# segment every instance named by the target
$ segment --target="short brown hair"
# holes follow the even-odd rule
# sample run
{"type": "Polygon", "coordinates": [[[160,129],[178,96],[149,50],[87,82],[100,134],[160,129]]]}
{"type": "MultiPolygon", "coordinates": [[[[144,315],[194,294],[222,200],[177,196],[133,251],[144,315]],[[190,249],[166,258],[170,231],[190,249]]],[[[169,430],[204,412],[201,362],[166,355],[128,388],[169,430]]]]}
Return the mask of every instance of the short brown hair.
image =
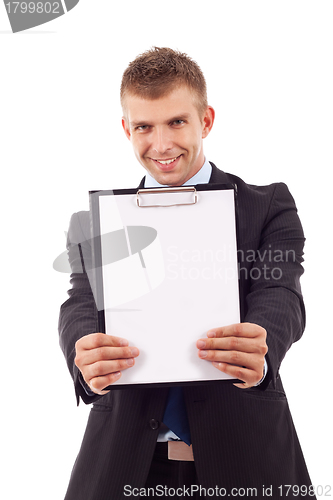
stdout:
{"type": "Polygon", "coordinates": [[[154,47],[139,56],[129,64],[123,75],[120,92],[121,103],[124,110],[124,102],[126,94],[131,94],[146,99],[156,99],[163,97],[176,88],[182,85],[185,85],[196,94],[196,104],[198,108],[199,116],[202,117],[207,107],[207,95],[206,82],[203,74],[197,63],[186,54],[167,48],[154,47]]]}

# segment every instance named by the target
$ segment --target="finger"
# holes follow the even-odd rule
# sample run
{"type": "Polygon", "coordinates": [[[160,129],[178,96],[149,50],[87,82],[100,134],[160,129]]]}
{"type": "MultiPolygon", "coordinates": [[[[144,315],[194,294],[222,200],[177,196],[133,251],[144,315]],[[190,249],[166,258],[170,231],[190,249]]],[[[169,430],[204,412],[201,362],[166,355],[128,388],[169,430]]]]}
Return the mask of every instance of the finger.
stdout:
{"type": "Polygon", "coordinates": [[[92,379],[97,377],[101,377],[120,371],[127,369],[135,365],[135,361],[133,357],[128,359],[121,359],[109,361],[100,361],[84,367],[82,373],[85,379],[89,384],[92,379]]]}
{"type": "Polygon", "coordinates": [[[257,338],[253,339],[251,338],[229,337],[225,337],[221,338],[213,338],[199,339],[196,344],[198,349],[215,350],[220,350],[239,351],[249,353],[256,353],[265,355],[267,352],[267,346],[265,340],[263,339],[259,342],[257,338]]]}
{"type": "Polygon", "coordinates": [[[266,330],[258,325],[251,323],[238,323],[236,324],[228,325],[223,327],[213,328],[207,332],[207,337],[212,338],[230,337],[231,336],[252,338],[261,335],[265,336],[266,330]]]}
{"type": "Polygon", "coordinates": [[[121,375],[121,372],[117,372],[113,373],[106,376],[100,377],[95,378],[91,380],[89,384],[88,384],[92,391],[100,395],[104,395],[108,393],[110,391],[104,391],[104,388],[109,386],[116,382],[116,381],[120,379],[121,375]]]}
{"type": "Polygon", "coordinates": [[[127,347],[100,347],[86,351],[78,352],[75,359],[75,363],[80,366],[89,365],[101,361],[106,360],[111,361],[109,360],[125,359],[137,357],[139,354],[139,350],[133,346],[127,347]]]}
{"type": "Polygon", "coordinates": [[[240,388],[247,388],[252,387],[258,383],[262,379],[262,374],[261,376],[256,372],[243,367],[231,365],[227,363],[217,362],[211,363],[218,369],[223,372],[239,380],[244,382],[240,384],[232,384],[240,388]]]}
{"type": "Polygon", "coordinates": [[[118,337],[109,335],[102,333],[93,333],[83,337],[76,342],[76,348],[78,351],[78,348],[86,350],[95,349],[99,347],[121,347],[128,346],[128,340],[118,337]]]}
{"type": "Polygon", "coordinates": [[[243,383],[239,383],[239,384],[237,383],[233,384],[234,386],[239,388],[242,389],[246,389],[254,386],[256,384],[251,385],[245,382],[243,383]]]}
{"type": "Polygon", "coordinates": [[[209,350],[198,350],[198,356],[202,359],[213,362],[220,363],[220,362],[241,367],[245,367],[248,369],[257,371],[263,369],[264,361],[261,356],[251,353],[246,353],[238,351],[231,351],[209,350]]]}

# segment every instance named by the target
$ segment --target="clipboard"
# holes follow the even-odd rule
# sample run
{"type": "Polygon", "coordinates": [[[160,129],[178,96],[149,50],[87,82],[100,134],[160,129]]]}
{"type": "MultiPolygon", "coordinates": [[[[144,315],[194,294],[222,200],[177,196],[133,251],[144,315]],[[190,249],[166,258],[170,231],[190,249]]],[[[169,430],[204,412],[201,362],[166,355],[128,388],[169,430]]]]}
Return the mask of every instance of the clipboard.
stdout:
{"type": "Polygon", "coordinates": [[[121,379],[112,385],[112,389],[138,386],[172,386],[238,380],[218,370],[208,361],[201,360],[197,354],[196,341],[212,328],[240,322],[236,226],[236,187],[231,184],[203,184],[189,187],[90,191],[90,208],[93,240],[92,253],[93,265],[89,275],[98,311],[99,331],[128,339],[130,345],[134,345],[141,350],[134,367],[123,371],[121,379]]]}

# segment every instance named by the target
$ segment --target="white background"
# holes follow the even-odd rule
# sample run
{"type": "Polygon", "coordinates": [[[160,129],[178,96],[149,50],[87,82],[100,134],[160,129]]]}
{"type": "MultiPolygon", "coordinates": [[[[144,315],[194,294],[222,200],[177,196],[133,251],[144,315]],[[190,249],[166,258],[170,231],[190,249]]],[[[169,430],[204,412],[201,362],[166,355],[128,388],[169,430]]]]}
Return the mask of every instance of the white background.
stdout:
{"type": "Polygon", "coordinates": [[[205,155],[226,172],[231,172],[254,184],[266,184],[278,181],[286,182],[295,198],[307,238],[305,272],[302,282],[307,309],[307,326],[303,339],[289,351],[282,368],[282,376],[297,430],[314,485],[332,485],[332,363],[331,280],[332,222],[330,174],[332,167],[332,89],[333,5],[331,1],[240,1],[138,1],[82,0],[71,12],[49,23],[25,32],[12,34],[4,5],[0,3],[0,42],[1,64],[0,96],[1,228],[2,337],[1,348],[1,448],[3,459],[1,485],[7,499],[59,500],[64,496],[72,467],[81,442],[89,409],[81,405],[77,409],[71,380],[58,343],[57,325],[59,306],[67,298],[68,276],[53,271],[52,262],[64,249],[69,219],[72,212],[88,209],[88,190],[135,187],[144,173],[134,157],[120,124],[119,87],[122,73],[130,60],[153,45],[177,48],[187,53],[199,63],[207,79],[210,104],[214,106],[217,116],[213,131],[205,141],[205,155]]]}

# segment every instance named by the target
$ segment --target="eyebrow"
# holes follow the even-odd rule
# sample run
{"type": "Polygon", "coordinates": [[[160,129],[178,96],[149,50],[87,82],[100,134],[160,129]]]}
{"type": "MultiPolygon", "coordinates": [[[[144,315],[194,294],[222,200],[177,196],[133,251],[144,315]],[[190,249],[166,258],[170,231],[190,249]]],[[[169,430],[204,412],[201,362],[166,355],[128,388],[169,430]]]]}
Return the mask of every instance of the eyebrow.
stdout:
{"type": "MultiPolygon", "coordinates": [[[[176,115],[166,120],[166,123],[170,123],[179,120],[187,120],[191,115],[188,113],[183,113],[179,115],[176,115]]],[[[137,122],[133,121],[134,122],[130,122],[131,127],[135,127],[144,126],[149,124],[149,121],[141,121],[137,122]]]]}

